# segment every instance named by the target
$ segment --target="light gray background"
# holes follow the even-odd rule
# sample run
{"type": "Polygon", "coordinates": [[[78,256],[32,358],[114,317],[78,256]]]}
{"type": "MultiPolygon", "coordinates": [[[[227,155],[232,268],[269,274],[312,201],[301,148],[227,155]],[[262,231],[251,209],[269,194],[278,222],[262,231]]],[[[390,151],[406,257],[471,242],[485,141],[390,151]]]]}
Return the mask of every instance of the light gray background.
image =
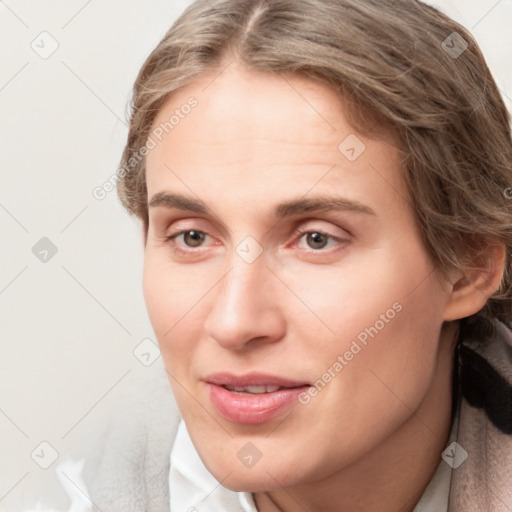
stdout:
{"type": "MultiPolygon", "coordinates": [[[[139,224],[122,210],[114,190],[101,201],[94,198],[91,192],[115,173],[127,133],[125,113],[132,85],[141,64],[179,14],[191,1],[81,0],[55,1],[0,0],[0,138],[1,142],[0,201],[1,252],[0,269],[0,454],[0,509],[7,509],[24,487],[42,485],[44,471],[30,456],[46,440],[62,455],[87,420],[108,414],[117,398],[130,393],[139,378],[146,378],[161,365],[161,357],[147,368],[134,355],[133,351],[145,338],[155,339],[144,306],[141,286],[143,250],[139,224]],[[42,263],[31,250],[42,237],[48,237],[59,251],[42,263]],[[30,46],[34,45],[40,53],[51,48],[51,38],[39,35],[46,30],[59,46],[46,60],[30,46]]],[[[508,105],[512,109],[512,0],[452,0],[433,3],[472,31],[479,43],[508,105]]]]}

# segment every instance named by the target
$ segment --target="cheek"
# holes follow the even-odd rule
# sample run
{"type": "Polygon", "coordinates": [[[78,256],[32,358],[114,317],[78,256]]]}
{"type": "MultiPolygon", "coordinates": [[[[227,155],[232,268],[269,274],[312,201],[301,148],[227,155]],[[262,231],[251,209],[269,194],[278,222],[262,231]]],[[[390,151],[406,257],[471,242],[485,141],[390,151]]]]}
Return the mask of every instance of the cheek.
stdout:
{"type": "Polygon", "coordinates": [[[190,278],[182,270],[178,272],[172,269],[168,261],[159,254],[150,253],[148,250],[145,255],[143,277],[143,290],[147,311],[158,342],[164,366],[175,398],[179,408],[185,418],[192,424],[204,421],[200,418],[202,411],[197,409],[197,404],[185,390],[189,389],[190,377],[189,373],[195,349],[194,340],[199,340],[201,322],[194,322],[193,315],[197,310],[193,307],[198,301],[197,293],[201,291],[190,282],[190,278]]]}
{"type": "Polygon", "coordinates": [[[143,275],[143,292],[147,310],[165,362],[169,352],[185,353],[190,351],[189,341],[196,336],[189,330],[196,324],[189,320],[200,310],[199,305],[204,291],[194,280],[194,276],[183,270],[173,267],[167,259],[156,251],[154,252],[146,251],[143,275]]]}
{"type": "Polygon", "coordinates": [[[290,272],[284,279],[294,289],[311,311],[295,323],[297,342],[302,345],[305,359],[316,377],[336,382],[328,394],[348,394],[359,399],[350,401],[348,395],[343,398],[361,406],[379,407],[379,400],[394,397],[378,377],[391,387],[398,386],[414,403],[426,387],[434,369],[445,297],[444,292],[434,274],[429,259],[420,247],[410,247],[407,255],[397,258],[395,251],[377,251],[358,256],[357,261],[346,260],[343,267],[319,277],[319,269],[304,269],[299,273],[290,272]],[[328,371],[332,374],[344,376],[331,380],[328,371]]]}
{"type": "Polygon", "coordinates": [[[170,284],[167,270],[163,264],[146,249],[143,273],[143,292],[147,310],[156,336],[160,339],[168,329],[172,327],[173,305],[173,299],[174,295],[170,293],[170,284]]]}
{"type": "Polygon", "coordinates": [[[362,342],[377,330],[380,335],[393,329],[399,330],[409,330],[403,318],[407,316],[413,316],[417,322],[417,313],[427,311],[425,303],[431,300],[432,289],[425,292],[428,282],[414,290],[418,283],[425,279],[430,270],[427,260],[422,261],[421,255],[416,255],[407,261],[397,258],[395,250],[381,249],[370,251],[357,251],[343,259],[339,265],[328,267],[312,265],[291,266],[280,271],[280,275],[296,296],[286,302],[293,315],[294,336],[300,341],[321,349],[314,356],[318,358],[325,354],[331,357],[349,348],[352,340],[359,336],[362,342]],[[314,340],[305,334],[314,332],[315,336],[314,340]]]}

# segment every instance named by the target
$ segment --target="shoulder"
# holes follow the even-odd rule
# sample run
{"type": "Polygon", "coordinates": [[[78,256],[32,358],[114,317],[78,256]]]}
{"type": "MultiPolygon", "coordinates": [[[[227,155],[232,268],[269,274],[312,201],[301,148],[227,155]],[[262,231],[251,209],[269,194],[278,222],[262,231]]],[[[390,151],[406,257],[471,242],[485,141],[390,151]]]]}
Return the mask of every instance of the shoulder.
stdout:
{"type": "Polygon", "coordinates": [[[460,409],[460,420],[455,448],[457,464],[453,468],[450,495],[450,510],[458,511],[501,510],[505,506],[512,509],[512,478],[509,471],[503,469],[512,467],[512,333],[511,326],[494,320],[492,332],[487,337],[477,333],[479,329],[471,330],[469,325],[459,347],[460,409]]]}
{"type": "Polygon", "coordinates": [[[170,454],[181,418],[167,375],[161,363],[141,374],[134,373],[118,395],[107,420],[102,423],[100,430],[96,429],[87,447],[82,475],[89,494],[95,505],[103,510],[126,512],[164,510],[163,503],[169,504],[169,484],[170,454]]]}
{"type": "Polygon", "coordinates": [[[474,407],[483,409],[488,417],[499,430],[506,434],[512,434],[512,334],[511,325],[495,320],[487,328],[489,335],[483,336],[477,327],[472,331],[470,322],[465,328],[464,338],[459,349],[459,361],[461,368],[461,392],[464,398],[474,407]]]}

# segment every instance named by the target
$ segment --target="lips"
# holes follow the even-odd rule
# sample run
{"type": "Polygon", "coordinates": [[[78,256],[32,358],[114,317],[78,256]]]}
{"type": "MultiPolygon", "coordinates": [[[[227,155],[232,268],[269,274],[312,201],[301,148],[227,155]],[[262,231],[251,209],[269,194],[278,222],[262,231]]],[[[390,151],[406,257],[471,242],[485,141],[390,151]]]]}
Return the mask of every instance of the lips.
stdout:
{"type": "Polygon", "coordinates": [[[242,424],[258,424],[268,422],[281,414],[292,406],[298,400],[298,396],[310,385],[305,382],[286,379],[278,376],[258,373],[250,373],[239,376],[227,373],[218,373],[207,376],[204,380],[208,386],[210,401],[220,415],[229,421],[242,424]]]}

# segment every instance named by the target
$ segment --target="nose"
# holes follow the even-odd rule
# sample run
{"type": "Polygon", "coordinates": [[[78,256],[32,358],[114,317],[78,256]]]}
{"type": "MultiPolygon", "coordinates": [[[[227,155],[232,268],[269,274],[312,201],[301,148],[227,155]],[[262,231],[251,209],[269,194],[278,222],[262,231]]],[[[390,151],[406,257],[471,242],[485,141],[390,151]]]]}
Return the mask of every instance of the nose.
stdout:
{"type": "Polygon", "coordinates": [[[266,264],[263,254],[255,262],[247,263],[234,252],[231,268],[214,289],[216,290],[209,313],[204,324],[206,335],[223,347],[232,350],[245,350],[263,344],[276,342],[284,337],[285,331],[285,321],[279,299],[279,281],[266,264]]]}

